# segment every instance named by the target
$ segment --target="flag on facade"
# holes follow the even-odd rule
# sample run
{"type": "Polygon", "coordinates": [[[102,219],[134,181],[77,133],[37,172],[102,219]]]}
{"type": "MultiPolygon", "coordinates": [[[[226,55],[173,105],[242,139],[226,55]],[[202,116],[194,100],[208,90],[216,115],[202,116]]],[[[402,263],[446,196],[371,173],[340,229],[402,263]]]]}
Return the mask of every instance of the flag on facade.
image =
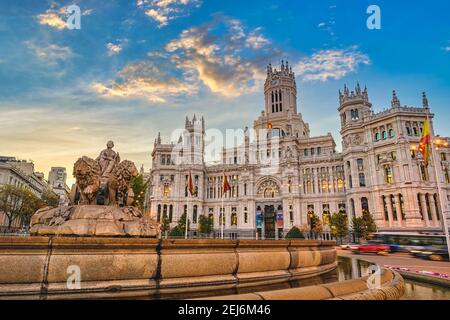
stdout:
{"type": "Polygon", "coordinates": [[[425,163],[425,166],[428,166],[430,158],[430,154],[432,146],[431,145],[431,136],[430,129],[429,118],[427,115],[422,132],[422,135],[419,146],[419,151],[422,155],[425,163]]]}
{"type": "Polygon", "coordinates": [[[232,189],[231,188],[231,187],[228,181],[228,177],[224,174],[223,181],[223,194],[225,194],[232,189]]]}
{"type": "Polygon", "coordinates": [[[192,197],[194,195],[195,191],[194,185],[191,172],[189,173],[188,182],[188,186],[187,184],[188,191],[192,197]]]}

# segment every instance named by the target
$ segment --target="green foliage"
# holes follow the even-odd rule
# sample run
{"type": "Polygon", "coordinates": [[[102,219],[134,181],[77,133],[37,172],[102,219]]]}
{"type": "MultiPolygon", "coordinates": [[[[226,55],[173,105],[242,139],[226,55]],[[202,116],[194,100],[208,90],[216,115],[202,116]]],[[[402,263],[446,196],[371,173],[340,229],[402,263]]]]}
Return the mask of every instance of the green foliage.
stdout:
{"type": "Polygon", "coordinates": [[[211,234],[213,231],[213,220],[208,217],[204,215],[201,215],[199,218],[198,225],[198,229],[199,233],[204,234],[211,234]]]}
{"type": "Polygon", "coordinates": [[[362,217],[354,217],[352,220],[352,226],[354,234],[357,239],[368,239],[368,235],[371,233],[377,232],[377,227],[372,215],[368,211],[364,211],[362,217]]]}
{"type": "Polygon", "coordinates": [[[27,188],[23,188],[10,185],[6,185],[1,187],[0,188],[0,211],[4,213],[8,220],[8,229],[11,229],[11,224],[19,218],[24,225],[29,225],[32,215],[43,205],[42,200],[33,193],[27,188]]]}
{"type": "Polygon", "coordinates": [[[372,215],[369,211],[365,210],[363,212],[363,216],[362,216],[364,223],[366,233],[365,235],[365,239],[367,239],[367,236],[371,233],[375,233],[378,231],[377,226],[372,215]]]}
{"type": "Polygon", "coordinates": [[[58,195],[54,193],[51,189],[47,189],[41,196],[41,198],[43,202],[44,205],[51,207],[57,207],[59,204],[60,199],[58,195]]]}
{"type": "Polygon", "coordinates": [[[305,239],[304,235],[303,234],[299,229],[299,228],[294,226],[288,233],[286,236],[286,239],[305,239]]]}
{"type": "Polygon", "coordinates": [[[334,214],[333,214],[330,220],[330,224],[333,237],[340,239],[342,243],[342,238],[348,235],[349,229],[349,224],[347,215],[344,211],[340,211],[334,214]]]}
{"type": "MultiPolygon", "coordinates": [[[[186,227],[186,213],[184,213],[180,218],[178,222],[178,227],[181,231],[183,236],[185,235],[186,227]]],[[[189,219],[188,224],[188,232],[190,229],[190,225],[191,221],[189,219]]]]}
{"type": "Polygon", "coordinates": [[[308,218],[309,226],[310,230],[314,235],[316,237],[321,234],[322,234],[323,230],[323,226],[321,221],[319,217],[315,214],[311,215],[309,215],[308,218]]]}
{"type": "Polygon", "coordinates": [[[162,224],[161,222],[162,227],[161,232],[162,230],[162,234],[164,234],[168,231],[170,231],[170,221],[168,216],[166,215],[164,215],[162,219],[162,224]]]}
{"type": "Polygon", "coordinates": [[[169,236],[175,238],[179,238],[184,237],[184,230],[181,230],[179,226],[174,227],[171,231],[170,229],[169,236]]]}
{"type": "Polygon", "coordinates": [[[144,178],[143,175],[139,175],[132,180],[131,186],[135,196],[134,197],[134,201],[133,206],[143,209],[144,207],[146,188],[147,190],[147,184],[148,183],[144,182],[144,178]]]}

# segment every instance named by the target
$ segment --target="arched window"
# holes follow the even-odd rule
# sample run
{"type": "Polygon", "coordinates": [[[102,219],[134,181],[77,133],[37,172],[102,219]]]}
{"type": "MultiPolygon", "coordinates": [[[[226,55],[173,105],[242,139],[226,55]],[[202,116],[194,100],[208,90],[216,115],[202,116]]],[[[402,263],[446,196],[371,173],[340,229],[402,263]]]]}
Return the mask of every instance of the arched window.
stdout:
{"type": "Polygon", "coordinates": [[[375,134],[375,141],[379,141],[380,139],[380,134],[381,133],[377,132],[375,134]]]}
{"type": "Polygon", "coordinates": [[[361,205],[362,211],[367,211],[368,213],[369,209],[369,205],[368,200],[366,197],[362,197],[364,198],[361,198],[361,205]]]}
{"type": "Polygon", "coordinates": [[[382,132],[382,137],[383,139],[387,139],[387,132],[385,131],[382,132]]]}
{"type": "Polygon", "coordinates": [[[161,222],[161,209],[162,209],[161,205],[158,205],[157,221],[157,222],[161,222]]]}
{"type": "Polygon", "coordinates": [[[170,205],[169,210],[169,223],[172,223],[173,221],[173,205],[170,205]]]}
{"type": "Polygon", "coordinates": [[[390,129],[389,132],[389,137],[391,137],[391,138],[395,136],[394,130],[392,129],[390,129]]]}

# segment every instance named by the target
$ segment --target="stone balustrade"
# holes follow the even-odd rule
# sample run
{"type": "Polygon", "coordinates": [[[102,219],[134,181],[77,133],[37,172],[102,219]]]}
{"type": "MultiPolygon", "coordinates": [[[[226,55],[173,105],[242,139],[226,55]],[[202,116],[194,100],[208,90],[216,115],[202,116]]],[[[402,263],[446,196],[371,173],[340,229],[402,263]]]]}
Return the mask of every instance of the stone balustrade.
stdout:
{"type": "Polygon", "coordinates": [[[222,290],[225,292],[257,286],[261,286],[314,277],[336,269],[336,253],[333,241],[262,241],[242,240],[238,241],[216,240],[169,240],[122,238],[32,237],[0,237],[0,299],[74,299],[128,298],[139,297],[152,299],[167,298],[180,298],[199,295],[215,295],[222,290]],[[78,268],[80,272],[80,288],[68,287],[67,282],[78,268]]]}

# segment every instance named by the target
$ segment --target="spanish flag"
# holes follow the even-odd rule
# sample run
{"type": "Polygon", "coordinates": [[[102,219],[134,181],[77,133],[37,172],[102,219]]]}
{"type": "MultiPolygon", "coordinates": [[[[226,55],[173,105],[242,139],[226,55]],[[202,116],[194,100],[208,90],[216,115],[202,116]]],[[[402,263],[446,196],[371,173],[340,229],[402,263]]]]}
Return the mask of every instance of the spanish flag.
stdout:
{"type": "Polygon", "coordinates": [[[225,194],[232,189],[231,188],[231,187],[228,181],[228,179],[226,175],[224,173],[223,180],[223,194],[225,194]]]}
{"type": "Polygon", "coordinates": [[[191,172],[189,173],[188,182],[188,186],[187,184],[188,191],[192,197],[193,194],[194,196],[195,191],[193,181],[191,172]]]}
{"type": "Polygon", "coordinates": [[[428,115],[427,115],[422,132],[422,135],[419,146],[419,151],[422,155],[425,163],[425,166],[428,166],[430,158],[431,148],[432,148],[431,141],[431,137],[429,119],[428,115]]]}

